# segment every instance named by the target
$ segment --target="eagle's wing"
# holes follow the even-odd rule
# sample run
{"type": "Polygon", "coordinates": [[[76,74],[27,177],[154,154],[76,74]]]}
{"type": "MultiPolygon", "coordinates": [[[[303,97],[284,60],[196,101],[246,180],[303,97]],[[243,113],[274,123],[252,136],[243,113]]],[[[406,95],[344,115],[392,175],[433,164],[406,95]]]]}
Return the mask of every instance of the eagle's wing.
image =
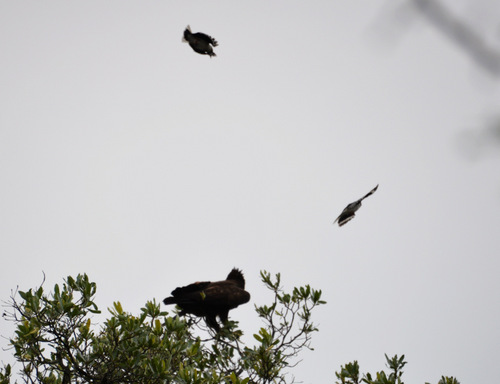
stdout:
{"type": "Polygon", "coordinates": [[[236,282],[225,280],[217,282],[206,282],[196,283],[183,287],[176,288],[172,293],[173,297],[165,299],[163,303],[175,303],[181,306],[186,305],[199,305],[207,310],[213,308],[224,308],[231,309],[249,301],[250,297],[249,293],[238,287],[236,282]]]}
{"type": "Polygon", "coordinates": [[[214,283],[209,286],[203,291],[205,296],[203,300],[204,304],[209,307],[218,308],[232,309],[249,301],[250,299],[250,294],[233,283],[226,281],[222,281],[220,282],[214,283]]]}
{"type": "Polygon", "coordinates": [[[174,297],[178,297],[187,295],[192,293],[201,291],[207,287],[212,283],[208,281],[204,282],[198,282],[191,284],[187,286],[177,288],[173,291],[171,293],[174,297]]]}
{"type": "Polygon", "coordinates": [[[210,36],[206,34],[199,32],[198,33],[194,33],[193,36],[201,40],[202,40],[208,44],[212,44],[213,47],[219,46],[216,40],[210,36]]]}

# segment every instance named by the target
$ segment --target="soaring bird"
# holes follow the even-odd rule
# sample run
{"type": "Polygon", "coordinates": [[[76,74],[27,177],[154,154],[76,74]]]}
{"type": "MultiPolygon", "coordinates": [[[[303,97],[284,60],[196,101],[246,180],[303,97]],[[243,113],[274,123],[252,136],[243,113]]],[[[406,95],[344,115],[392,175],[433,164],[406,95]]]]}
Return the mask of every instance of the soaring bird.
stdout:
{"type": "Polygon", "coordinates": [[[339,226],[342,226],[355,217],[355,212],[361,207],[362,203],[363,200],[374,193],[377,189],[378,187],[378,183],[376,187],[375,187],[368,193],[365,196],[358,200],[349,204],[342,212],[339,216],[334,222],[334,225],[337,221],[339,226]]]}
{"type": "Polygon", "coordinates": [[[200,317],[204,317],[207,325],[216,331],[219,331],[220,327],[216,319],[217,315],[222,323],[227,322],[229,310],[233,309],[242,304],[247,303],[250,299],[250,294],[245,289],[245,282],[243,274],[239,269],[233,268],[225,280],[214,282],[197,282],[183,287],[179,287],[170,293],[172,296],[164,299],[163,303],[167,305],[172,304],[177,304],[181,309],[180,315],[191,314],[200,317]]]}
{"type": "Polygon", "coordinates": [[[206,54],[211,57],[217,55],[213,51],[213,47],[216,47],[218,44],[216,40],[210,36],[200,32],[196,33],[192,33],[189,24],[184,32],[183,36],[182,41],[188,43],[194,51],[200,54],[206,54]]]}

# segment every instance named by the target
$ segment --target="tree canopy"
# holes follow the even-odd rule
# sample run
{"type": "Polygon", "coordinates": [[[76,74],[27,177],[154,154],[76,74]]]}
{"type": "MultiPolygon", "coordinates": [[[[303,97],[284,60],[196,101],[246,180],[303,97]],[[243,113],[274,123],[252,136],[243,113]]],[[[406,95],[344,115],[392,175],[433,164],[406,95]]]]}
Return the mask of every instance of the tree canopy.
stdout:
{"type": "MultiPolygon", "coordinates": [[[[255,306],[255,310],[263,322],[263,326],[253,335],[256,345],[246,346],[241,340],[243,332],[235,321],[230,321],[218,332],[209,329],[196,317],[181,318],[162,310],[156,300],[148,301],[137,316],[125,311],[119,302],[115,302],[110,310],[110,316],[100,328],[93,324],[93,314],[101,313],[94,301],[96,284],[90,281],[86,274],[66,278],[62,286],[56,284],[51,292],[46,293],[43,287],[18,292],[20,300],[13,294],[10,303],[11,310],[7,315],[16,325],[15,336],[10,340],[16,360],[22,365],[21,376],[26,383],[107,383],[233,383],[286,383],[289,373],[283,369],[297,364],[296,357],[303,348],[310,348],[311,334],[317,330],[311,319],[312,312],[316,307],[325,303],[321,298],[321,291],[313,289],[308,285],[294,289],[291,293],[285,292],[281,286],[280,273],[272,277],[268,272],[261,272],[261,278],[265,286],[273,292],[274,301],[267,305],[255,306]]],[[[0,379],[2,384],[11,382],[12,368],[8,365],[2,369],[0,379]]]]}
{"type": "MultiPolygon", "coordinates": [[[[302,350],[311,348],[311,337],[318,329],[312,321],[312,314],[317,307],[326,303],[321,298],[322,292],[305,285],[286,292],[281,285],[281,276],[261,271],[261,281],[273,294],[273,300],[266,305],[255,305],[255,310],[263,325],[253,335],[254,345],[248,345],[242,341],[243,332],[236,321],[229,321],[218,331],[206,326],[202,319],[194,316],[178,317],[178,309],[171,314],[162,310],[156,300],[148,301],[137,316],[125,311],[118,301],[109,309],[110,315],[101,325],[95,321],[95,315],[101,312],[95,303],[96,283],[90,281],[86,274],[66,278],[62,285],[56,284],[52,291],[46,292],[43,286],[13,293],[4,317],[15,323],[16,330],[10,341],[14,356],[21,367],[19,376],[13,377],[12,366],[6,365],[0,369],[0,384],[9,384],[19,378],[24,383],[58,384],[81,383],[113,384],[117,383],[244,384],[290,383],[296,381],[290,370],[299,362],[297,357],[302,350]]],[[[407,364],[404,355],[391,358],[385,355],[389,371],[361,374],[357,361],[343,365],[330,381],[339,384],[402,384],[403,367],[407,364]]],[[[460,384],[455,378],[443,376],[437,384],[460,384]]]]}

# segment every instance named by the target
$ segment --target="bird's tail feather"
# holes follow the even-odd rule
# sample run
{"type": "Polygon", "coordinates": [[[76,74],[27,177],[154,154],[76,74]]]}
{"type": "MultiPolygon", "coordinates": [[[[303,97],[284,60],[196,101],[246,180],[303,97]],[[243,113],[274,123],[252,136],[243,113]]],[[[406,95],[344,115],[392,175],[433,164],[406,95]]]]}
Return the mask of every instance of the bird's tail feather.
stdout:
{"type": "Polygon", "coordinates": [[[168,297],[164,299],[163,302],[166,305],[172,304],[176,304],[176,299],[173,297],[168,297]]]}

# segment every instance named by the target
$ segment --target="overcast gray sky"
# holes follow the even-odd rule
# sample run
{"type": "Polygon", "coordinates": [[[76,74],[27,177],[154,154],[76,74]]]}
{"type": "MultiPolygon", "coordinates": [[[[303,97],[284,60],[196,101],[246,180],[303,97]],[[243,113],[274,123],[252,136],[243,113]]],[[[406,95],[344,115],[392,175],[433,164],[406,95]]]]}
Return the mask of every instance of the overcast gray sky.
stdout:
{"type": "MultiPolygon", "coordinates": [[[[340,365],[358,359],[363,372],[384,369],[384,355],[406,354],[405,383],[437,382],[441,375],[454,375],[464,384],[497,381],[500,350],[500,171],[500,140],[490,133],[500,131],[500,78],[482,68],[466,50],[415,9],[390,1],[210,1],[77,1],[19,2],[0,0],[0,250],[3,266],[0,278],[0,299],[7,300],[13,288],[27,289],[39,285],[45,271],[48,288],[68,276],[86,272],[98,285],[97,302],[102,310],[120,300],[125,309],[135,314],[148,299],[162,300],[174,288],[194,281],[223,279],[234,265],[244,270],[252,302],[231,312],[248,337],[262,325],[252,307],[271,299],[259,279],[259,271],[280,272],[285,288],[306,284],[322,290],[327,303],[314,315],[321,331],[312,339],[315,351],[302,354],[303,362],[292,372],[303,383],[332,383],[340,365]],[[219,41],[215,59],[197,54],[180,40],[186,26],[209,34],[219,41]],[[379,183],[379,190],[364,202],[355,219],[341,228],[331,224],[345,206],[363,195],[379,183]]],[[[484,0],[444,2],[493,46],[500,49],[500,6],[484,0]]],[[[11,337],[12,324],[0,321],[0,335],[11,337]]],[[[12,351],[1,351],[0,359],[9,363],[12,351]]]]}

